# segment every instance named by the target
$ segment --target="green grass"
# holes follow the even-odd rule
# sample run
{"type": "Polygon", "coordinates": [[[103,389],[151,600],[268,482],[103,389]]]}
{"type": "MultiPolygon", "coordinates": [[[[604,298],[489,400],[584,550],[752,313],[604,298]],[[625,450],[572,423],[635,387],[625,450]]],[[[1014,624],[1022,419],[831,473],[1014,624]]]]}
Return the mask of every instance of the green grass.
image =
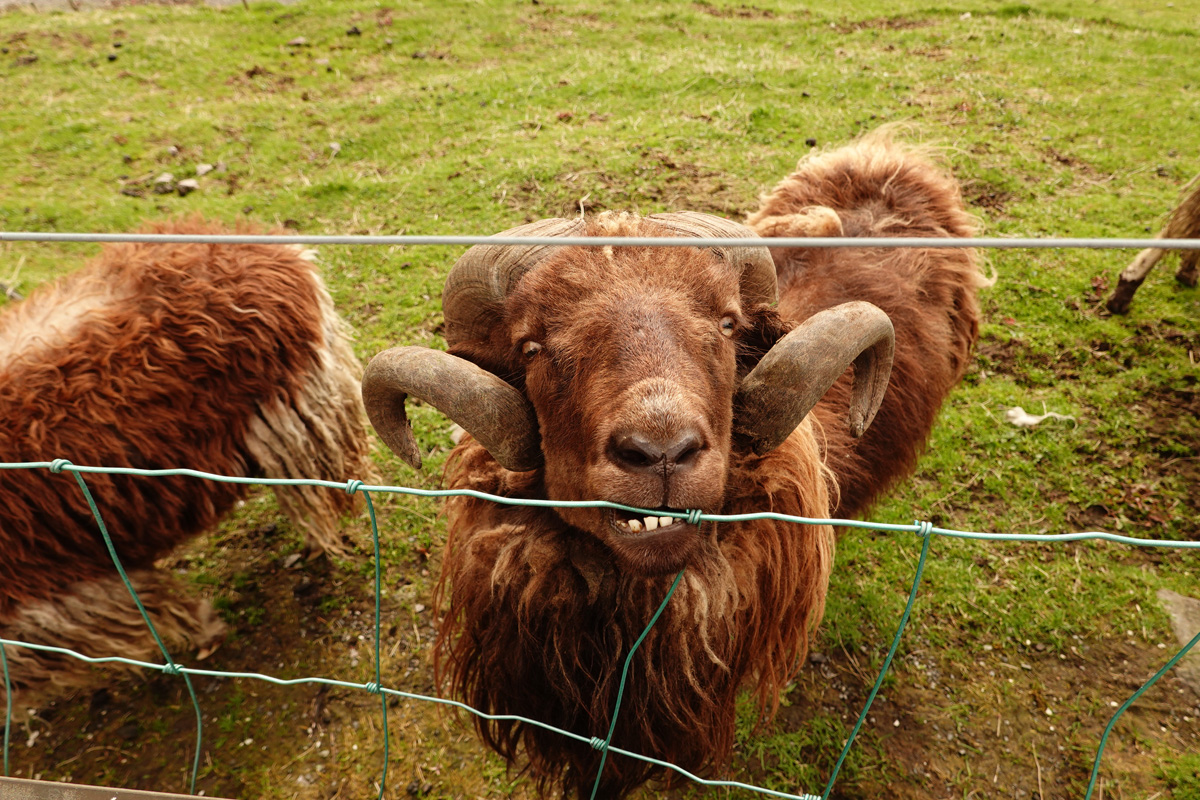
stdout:
{"type": "MultiPolygon", "coordinates": [[[[288,6],[136,6],[76,13],[0,13],[0,230],[130,231],[146,220],[193,213],[316,234],[490,234],[535,218],[607,209],[698,210],[739,218],[811,148],[838,145],[883,123],[904,123],[908,139],[940,146],[988,236],[1141,236],[1152,234],[1200,162],[1200,1],[1059,0],[1033,5],[977,0],[946,6],[924,0],[788,3],[572,0],[379,3],[314,1],[288,6]],[[159,173],[193,178],[200,163],[217,165],[188,197],[151,191],[159,173]]],[[[1193,540],[1200,534],[1199,293],[1173,285],[1166,266],[1139,291],[1129,317],[1109,318],[1100,310],[1128,251],[991,251],[996,286],[982,294],[986,320],[974,367],[947,404],[918,472],[875,509],[875,520],[1016,533],[1098,530],[1193,540]],[[1041,413],[1042,405],[1076,418],[1018,430],[1003,422],[1010,405],[1041,413]]],[[[1030,796],[1080,796],[1106,715],[1171,654],[1175,644],[1154,594],[1164,588],[1195,595],[1196,558],[1107,544],[991,544],[937,538],[898,661],[837,786],[841,796],[1030,796]]],[[[286,675],[351,674],[369,680],[367,643],[352,668],[344,655],[371,612],[371,576],[361,560],[283,569],[281,560],[299,545],[266,494],[177,561],[237,631],[218,657],[286,675]]],[[[911,534],[844,534],[818,650],[826,660],[805,670],[774,727],[740,729],[735,777],[793,791],[818,792],[886,652],[908,592],[920,543],[911,534]]],[[[372,791],[382,759],[376,697],[214,689],[204,700],[206,718],[252,720],[210,753],[203,784],[209,793],[281,797],[372,791]]],[[[440,346],[440,284],[460,250],[440,247],[324,247],[321,256],[337,307],[356,329],[361,359],[395,343],[440,346]]],[[[432,500],[381,498],[389,636],[408,638],[386,661],[396,685],[428,689],[429,594],[444,525],[432,500]]],[[[1169,683],[1119,726],[1102,774],[1109,794],[1195,796],[1196,721],[1177,685],[1169,683]]],[[[389,797],[430,784],[434,796],[528,795],[460,726],[406,703],[395,710],[389,797]]],[[[84,759],[69,764],[72,779],[177,790],[189,747],[187,720],[158,722],[154,691],[121,690],[145,727],[168,725],[178,738],[131,765],[84,759]]],[[[94,246],[0,243],[0,280],[25,291],[77,267],[94,246]]],[[[380,455],[389,482],[436,487],[450,424],[428,408],[414,411],[422,448],[439,449],[421,474],[380,455]]],[[[20,749],[19,768],[53,777],[65,751],[20,749]]],[[[70,713],[100,739],[105,726],[84,700],[70,713]]],[[[349,523],[364,554],[367,525],[349,523]]]]}

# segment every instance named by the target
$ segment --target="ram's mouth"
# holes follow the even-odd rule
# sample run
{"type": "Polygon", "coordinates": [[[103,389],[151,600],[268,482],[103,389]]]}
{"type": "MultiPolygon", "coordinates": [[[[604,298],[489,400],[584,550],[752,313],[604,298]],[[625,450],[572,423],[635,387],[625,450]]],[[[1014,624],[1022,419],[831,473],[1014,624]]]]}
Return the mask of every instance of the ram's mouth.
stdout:
{"type": "Polygon", "coordinates": [[[624,537],[647,537],[670,533],[680,532],[688,526],[686,519],[669,515],[673,513],[681,513],[679,509],[660,508],[658,514],[646,515],[614,509],[611,512],[611,525],[618,534],[624,537]]]}

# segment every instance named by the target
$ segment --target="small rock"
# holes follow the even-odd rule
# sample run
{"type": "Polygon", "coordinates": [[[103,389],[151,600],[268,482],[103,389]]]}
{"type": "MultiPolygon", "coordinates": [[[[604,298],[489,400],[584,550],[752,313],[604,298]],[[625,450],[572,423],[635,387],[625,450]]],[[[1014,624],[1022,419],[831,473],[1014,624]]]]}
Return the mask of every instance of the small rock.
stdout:
{"type": "Polygon", "coordinates": [[[353,26],[347,30],[346,33],[349,36],[361,36],[362,34],[360,29],[356,26],[353,26]]]}
{"type": "Polygon", "coordinates": [[[308,43],[305,37],[301,36],[293,39],[287,42],[287,46],[294,47],[298,47],[307,46],[308,43]]]}
{"type": "Polygon", "coordinates": [[[196,173],[197,177],[201,177],[214,170],[213,165],[205,163],[197,165],[196,169],[196,173]]]}
{"type": "Polygon", "coordinates": [[[817,146],[817,139],[810,137],[805,140],[805,144],[810,147],[814,147],[817,146]]]}
{"type": "Polygon", "coordinates": [[[168,154],[175,156],[179,154],[179,149],[176,145],[172,145],[167,148],[168,154]]]}
{"type": "Polygon", "coordinates": [[[156,194],[167,194],[175,191],[174,176],[170,173],[163,173],[155,179],[153,190],[156,194]]]}
{"type": "MultiPolygon", "coordinates": [[[[1163,589],[1156,594],[1170,618],[1173,631],[1181,647],[1200,631],[1200,600],[1163,589]]],[[[1184,657],[1176,666],[1175,671],[1177,676],[1195,692],[1200,696],[1200,654],[1193,652],[1184,657]]]]}
{"type": "Polygon", "coordinates": [[[194,179],[186,179],[179,182],[176,186],[176,190],[181,197],[199,189],[199,183],[194,179]]]}
{"type": "Polygon", "coordinates": [[[284,558],[282,564],[285,569],[293,567],[296,563],[300,561],[302,557],[301,553],[297,552],[291,554],[284,558]]]}
{"type": "Polygon", "coordinates": [[[336,142],[329,143],[329,147],[333,156],[335,156],[340,153],[341,147],[340,143],[336,142]]]}
{"type": "Polygon", "coordinates": [[[106,57],[109,62],[112,62],[116,61],[118,57],[116,53],[109,53],[106,57]]]}
{"type": "Polygon", "coordinates": [[[809,654],[809,662],[816,664],[822,664],[828,662],[828,657],[822,653],[814,652],[809,654]]]}

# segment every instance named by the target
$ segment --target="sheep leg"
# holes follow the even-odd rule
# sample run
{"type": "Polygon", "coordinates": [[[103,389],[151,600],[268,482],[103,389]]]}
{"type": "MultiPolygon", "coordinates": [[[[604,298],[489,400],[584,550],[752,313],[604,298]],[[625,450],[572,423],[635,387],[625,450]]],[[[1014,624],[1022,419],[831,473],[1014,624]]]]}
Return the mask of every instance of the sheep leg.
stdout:
{"type": "MultiPolygon", "coordinates": [[[[92,657],[119,656],[135,660],[162,663],[161,651],[127,589],[116,575],[108,578],[76,584],[54,599],[33,602],[21,607],[14,617],[0,624],[0,638],[28,643],[65,648],[92,657]]],[[[155,627],[173,658],[186,651],[199,651],[200,658],[214,651],[222,639],[226,628],[208,601],[190,597],[170,574],[149,570],[132,571],[129,577],[155,627]]],[[[34,707],[48,697],[61,695],[64,691],[96,685],[98,667],[71,656],[12,645],[4,646],[14,698],[21,706],[34,707]]],[[[112,664],[122,671],[137,672],[137,666],[112,664]]],[[[0,680],[0,708],[6,700],[3,684],[0,680]]]]}
{"type": "Polygon", "coordinates": [[[1193,288],[1197,286],[1200,269],[1200,251],[1193,250],[1182,253],[1180,266],[1175,276],[1177,281],[1182,285],[1193,288]]]}
{"type": "Polygon", "coordinates": [[[1133,261],[1120,273],[1118,284],[1106,304],[1107,309],[1113,314],[1127,314],[1134,295],[1149,273],[1166,252],[1161,249],[1149,248],[1139,252],[1133,261]]]}

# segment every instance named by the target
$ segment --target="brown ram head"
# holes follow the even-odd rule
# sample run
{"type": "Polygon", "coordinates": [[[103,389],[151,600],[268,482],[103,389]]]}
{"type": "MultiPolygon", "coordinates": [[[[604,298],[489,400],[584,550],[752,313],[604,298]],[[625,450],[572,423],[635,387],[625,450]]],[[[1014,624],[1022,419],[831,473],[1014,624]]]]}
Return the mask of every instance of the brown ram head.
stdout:
{"type": "MultiPolygon", "coordinates": [[[[482,245],[471,248],[453,267],[442,295],[449,352],[399,346],[378,355],[367,368],[362,390],[371,421],[387,444],[415,468],[421,459],[404,410],[407,394],[431,403],[469,432],[506,470],[540,470],[544,497],[553,500],[603,500],[649,510],[650,514],[593,508],[558,509],[563,521],[604,541],[624,568],[649,576],[685,567],[698,539],[698,529],[677,516],[690,509],[721,512],[730,457],[736,447],[764,454],[783,442],[836,379],[853,363],[856,379],[849,424],[856,436],[870,423],[886,389],[894,342],[887,315],[867,303],[849,303],[820,313],[790,331],[772,307],[776,299],[775,269],[767,247],[533,246],[482,245]]],[[[546,220],[505,231],[502,236],[602,236],[748,238],[756,235],[747,227],[705,214],[676,213],[655,215],[607,214],[588,220],[546,220]]]]}

